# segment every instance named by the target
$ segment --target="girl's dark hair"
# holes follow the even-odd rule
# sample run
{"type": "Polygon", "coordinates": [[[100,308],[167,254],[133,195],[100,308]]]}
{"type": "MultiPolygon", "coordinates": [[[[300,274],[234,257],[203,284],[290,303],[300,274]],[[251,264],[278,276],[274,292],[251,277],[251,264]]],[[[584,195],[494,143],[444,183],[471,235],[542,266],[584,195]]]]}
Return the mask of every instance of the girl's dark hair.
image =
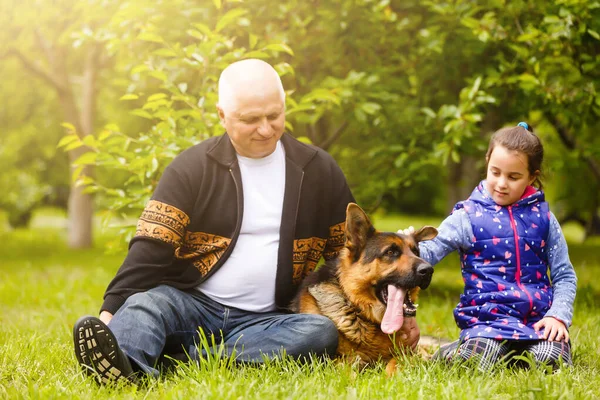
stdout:
{"type": "MultiPolygon", "coordinates": [[[[533,132],[531,127],[526,128],[522,126],[516,126],[503,128],[495,132],[491,137],[486,155],[488,161],[496,145],[502,146],[509,150],[518,151],[526,155],[528,162],[528,172],[533,176],[537,170],[541,172],[543,157],[543,146],[539,138],[533,132]]],[[[540,173],[532,184],[541,190],[543,186],[540,178],[540,173]]]]}

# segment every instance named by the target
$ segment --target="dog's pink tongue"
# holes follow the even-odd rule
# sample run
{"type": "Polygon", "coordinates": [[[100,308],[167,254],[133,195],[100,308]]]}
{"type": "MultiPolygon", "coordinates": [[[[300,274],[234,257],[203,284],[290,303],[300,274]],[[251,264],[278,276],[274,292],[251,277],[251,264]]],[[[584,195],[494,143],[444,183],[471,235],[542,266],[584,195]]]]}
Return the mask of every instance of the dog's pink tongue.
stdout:
{"type": "Polygon", "coordinates": [[[381,330],[387,334],[392,334],[401,328],[403,321],[403,307],[404,299],[406,294],[404,290],[393,285],[388,285],[388,297],[387,306],[381,325],[381,330]]]}

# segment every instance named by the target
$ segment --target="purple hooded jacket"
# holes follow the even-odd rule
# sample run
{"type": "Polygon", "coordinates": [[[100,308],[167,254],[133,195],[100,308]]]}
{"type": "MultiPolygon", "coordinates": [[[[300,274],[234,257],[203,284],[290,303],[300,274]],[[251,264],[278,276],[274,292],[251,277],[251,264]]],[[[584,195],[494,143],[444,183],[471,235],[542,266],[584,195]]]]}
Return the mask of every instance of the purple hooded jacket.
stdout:
{"type": "Polygon", "coordinates": [[[568,247],[560,225],[544,200],[543,192],[531,188],[527,193],[534,192],[508,207],[501,207],[494,203],[486,189],[485,181],[481,181],[467,201],[456,204],[454,211],[439,225],[437,238],[419,243],[420,257],[434,265],[456,250],[460,256],[465,290],[455,311],[456,320],[463,340],[474,337],[502,338],[509,340],[523,340],[536,339],[540,336],[532,329],[532,325],[543,317],[554,317],[569,327],[573,318],[577,284],[577,278],[568,253],[568,247]]]}
{"type": "Polygon", "coordinates": [[[535,332],[533,325],[545,315],[552,305],[553,293],[548,274],[548,254],[546,246],[550,224],[550,213],[542,191],[538,191],[509,206],[499,206],[491,198],[480,183],[467,200],[456,204],[455,210],[463,208],[467,214],[472,226],[473,237],[470,249],[460,251],[462,276],[465,283],[465,289],[454,312],[456,322],[461,329],[461,339],[465,340],[475,337],[518,340],[532,340],[541,338],[542,332],[535,332]]]}

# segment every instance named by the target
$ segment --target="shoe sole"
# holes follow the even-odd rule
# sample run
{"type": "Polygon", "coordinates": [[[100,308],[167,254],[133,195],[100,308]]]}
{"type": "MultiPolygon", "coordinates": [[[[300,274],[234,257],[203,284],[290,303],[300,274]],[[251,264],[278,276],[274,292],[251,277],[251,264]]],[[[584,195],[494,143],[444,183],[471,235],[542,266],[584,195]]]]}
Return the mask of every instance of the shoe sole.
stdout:
{"type": "Polygon", "coordinates": [[[116,339],[108,327],[96,317],[87,316],[79,319],[75,324],[73,333],[75,350],[77,360],[86,374],[90,376],[94,376],[99,383],[105,384],[122,380],[131,381],[129,377],[133,371],[124,371],[119,358],[126,356],[117,348],[116,339]]]}

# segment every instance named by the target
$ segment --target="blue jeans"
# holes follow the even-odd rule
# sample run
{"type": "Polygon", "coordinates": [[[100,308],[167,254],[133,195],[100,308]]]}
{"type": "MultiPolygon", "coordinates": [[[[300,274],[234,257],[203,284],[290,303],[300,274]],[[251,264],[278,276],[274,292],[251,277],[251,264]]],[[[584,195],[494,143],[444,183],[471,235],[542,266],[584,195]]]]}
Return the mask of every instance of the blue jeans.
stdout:
{"type": "Polygon", "coordinates": [[[193,291],[185,292],[166,285],[162,285],[153,289],[130,296],[110,321],[109,326],[122,350],[139,369],[154,376],[159,376],[158,363],[163,355],[187,353],[192,360],[198,360],[202,355],[202,351],[197,348],[200,328],[208,338],[213,334],[217,345],[223,343],[226,356],[235,353],[236,361],[255,363],[264,362],[263,356],[276,357],[280,355],[282,350],[294,358],[302,358],[310,355],[335,355],[338,342],[338,335],[334,324],[327,318],[319,315],[305,314],[289,314],[277,312],[256,313],[225,306],[198,292],[193,291]]]}

